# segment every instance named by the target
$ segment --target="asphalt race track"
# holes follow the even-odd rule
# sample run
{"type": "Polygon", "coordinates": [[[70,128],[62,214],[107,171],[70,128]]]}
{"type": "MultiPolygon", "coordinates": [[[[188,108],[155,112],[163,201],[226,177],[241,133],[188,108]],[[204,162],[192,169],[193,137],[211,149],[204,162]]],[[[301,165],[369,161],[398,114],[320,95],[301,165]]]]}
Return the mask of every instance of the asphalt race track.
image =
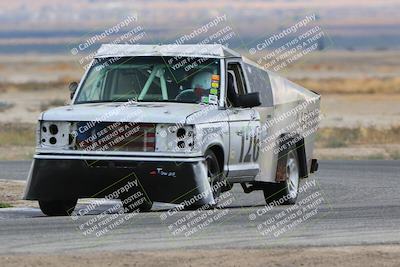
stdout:
{"type": "MultiPolygon", "coordinates": [[[[278,246],[330,246],[380,244],[400,244],[400,161],[321,161],[318,173],[306,180],[309,187],[297,201],[305,203],[297,210],[288,210],[291,206],[279,206],[266,211],[261,191],[245,194],[239,186],[235,186],[226,199],[228,206],[215,210],[205,210],[200,212],[182,211],[168,215],[165,205],[157,204],[156,211],[134,215],[128,219],[124,214],[107,214],[101,219],[112,218],[123,222],[106,233],[98,237],[93,233],[85,235],[83,224],[99,217],[95,215],[78,216],[76,222],[70,217],[45,217],[37,208],[12,208],[0,210],[0,254],[23,252],[64,252],[105,250],[109,251],[130,250],[149,250],[191,248],[213,249],[230,248],[256,248],[278,246]],[[191,213],[196,215],[190,219],[214,218],[210,224],[192,222],[192,230],[196,228],[198,232],[177,231],[185,216],[189,218],[191,213]],[[283,218],[290,218],[286,223],[284,228],[283,218]],[[303,211],[302,215],[296,215],[299,210],[303,211]],[[271,230],[273,225],[278,227],[271,230]]],[[[0,179],[25,179],[29,168],[30,162],[0,162],[0,179]]],[[[91,213],[98,214],[116,203],[108,203],[91,213]]]]}

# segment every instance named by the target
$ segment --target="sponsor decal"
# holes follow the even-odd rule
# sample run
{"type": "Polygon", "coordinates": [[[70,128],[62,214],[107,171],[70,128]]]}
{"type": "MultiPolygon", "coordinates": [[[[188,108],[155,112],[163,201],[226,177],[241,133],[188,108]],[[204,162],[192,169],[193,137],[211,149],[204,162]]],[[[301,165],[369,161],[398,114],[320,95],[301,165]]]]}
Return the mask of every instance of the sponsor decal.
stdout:
{"type": "Polygon", "coordinates": [[[212,75],[211,82],[211,88],[217,88],[219,87],[219,83],[220,77],[219,75],[212,75]]]}
{"type": "Polygon", "coordinates": [[[210,90],[210,94],[213,95],[218,95],[218,89],[212,88],[210,90]]]}
{"type": "Polygon", "coordinates": [[[215,95],[210,94],[208,97],[209,99],[209,103],[212,104],[217,104],[218,102],[218,97],[215,95]]]}
{"type": "Polygon", "coordinates": [[[162,169],[164,168],[158,168],[155,170],[151,170],[149,174],[152,176],[158,176],[156,175],[161,176],[172,177],[176,177],[176,172],[174,171],[166,171],[162,169]]]}
{"type": "Polygon", "coordinates": [[[205,104],[208,104],[209,102],[209,97],[207,96],[202,96],[201,98],[201,102],[205,104]]]}
{"type": "Polygon", "coordinates": [[[213,81],[217,81],[217,83],[220,79],[220,76],[218,75],[212,75],[212,79],[213,81]]]}

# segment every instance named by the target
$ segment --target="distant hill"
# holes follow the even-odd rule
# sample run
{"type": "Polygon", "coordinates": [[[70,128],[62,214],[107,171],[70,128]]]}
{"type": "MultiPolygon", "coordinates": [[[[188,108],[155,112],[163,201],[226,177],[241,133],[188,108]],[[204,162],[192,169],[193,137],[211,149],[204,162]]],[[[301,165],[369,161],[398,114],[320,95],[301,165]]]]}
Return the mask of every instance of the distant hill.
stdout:
{"type": "MultiPolygon", "coordinates": [[[[191,1],[187,0],[155,1],[135,0],[131,1],[83,0],[78,1],[64,0],[15,0],[0,2],[0,53],[27,52],[62,52],[88,36],[103,32],[104,30],[117,24],[129,16],[137,16],[137,22],[124,28],[117,34],[102,40],[102,42],[111,40],[122,33],[126,32],[139,25],[143,28],[147,35],[141,42],[168,42],[183,34],[187,34],[218,16],[227,15],[227,23],[240,37],[240,42],[247,44],[266,37],[295,23],[306,15],[316,13],[318,21],[314,24],[320,25],[329,36],[335,48],[342,49],[391,49],[400,47],[400,15],[400,1],[390,0],[381,1],[371,0],[346,0],[324,1],[317,0],[235,1],[228,0],[216,1],[191,1]]],[[[234,41],[239,46],[239,39],[234,41]]]]}

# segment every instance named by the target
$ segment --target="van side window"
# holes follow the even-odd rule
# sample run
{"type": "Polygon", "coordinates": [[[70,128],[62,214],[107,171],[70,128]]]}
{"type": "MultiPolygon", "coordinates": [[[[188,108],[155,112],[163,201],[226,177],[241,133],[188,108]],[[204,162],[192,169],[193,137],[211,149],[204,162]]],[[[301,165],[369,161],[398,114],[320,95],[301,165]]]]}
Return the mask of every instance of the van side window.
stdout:
{"type": "Polygon", "coordinates": [[[257,67],[247,63],[244,63],[244,70],[246,71],[248,80],[248,85],[251,89],[252,92],[259,92],[260,94],[260,98],[262,105],[260,106],[265,107],[272,107],[273,105],[273,96],[270,82],[270,78],[268,72],[261,69],[257,67]]]}
{"type": "Polygon", "coordinates": [[[238,101],[238,97],[239,95],[243,95],[247,93],[246,83],[244,78],[243,71],[239,63],[228,63],[227,74],[227,96],[228,106],[237,107],[239,106],[238,101]]]}

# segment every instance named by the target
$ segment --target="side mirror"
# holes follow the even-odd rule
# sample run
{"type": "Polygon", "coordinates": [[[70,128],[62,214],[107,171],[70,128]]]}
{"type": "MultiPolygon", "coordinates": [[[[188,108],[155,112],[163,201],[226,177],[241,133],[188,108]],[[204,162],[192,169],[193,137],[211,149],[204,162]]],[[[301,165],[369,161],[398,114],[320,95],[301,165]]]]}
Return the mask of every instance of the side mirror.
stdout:
{"type": "Polygon", "coordinates": [[[78,83],[76,82],[71,82],[69,85],[70,95],[70,99],[72,100],[75,93],[78,87],[78,83]]]}
{"type": "Polygon", "coordinates": [[[260,99],[259,92],[254,92],[243,95],[239,95],[238,98],[239,105],[240,107],[249,108],[259,106],[261,105],[260,99]]]}

